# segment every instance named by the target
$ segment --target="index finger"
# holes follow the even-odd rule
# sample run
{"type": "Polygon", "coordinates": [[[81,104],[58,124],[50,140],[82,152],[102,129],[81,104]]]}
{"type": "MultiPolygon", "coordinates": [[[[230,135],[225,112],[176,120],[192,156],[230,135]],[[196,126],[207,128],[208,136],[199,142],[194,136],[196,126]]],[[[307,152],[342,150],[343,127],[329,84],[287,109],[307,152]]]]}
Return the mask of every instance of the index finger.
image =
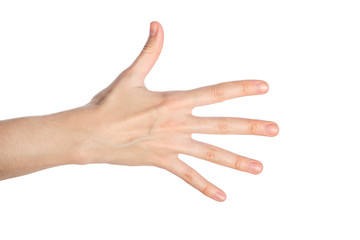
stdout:
{"type": "Polygon", "coordinates": [[[194,107],[199,106],[205,105],[212,104],[239,97],[263,94],[267,92],[269,88],[268,84],[264,81],[260,80],[239,80],[235,81],[226,82],[198,88],[186,91],[186,101],[194,107]]]}

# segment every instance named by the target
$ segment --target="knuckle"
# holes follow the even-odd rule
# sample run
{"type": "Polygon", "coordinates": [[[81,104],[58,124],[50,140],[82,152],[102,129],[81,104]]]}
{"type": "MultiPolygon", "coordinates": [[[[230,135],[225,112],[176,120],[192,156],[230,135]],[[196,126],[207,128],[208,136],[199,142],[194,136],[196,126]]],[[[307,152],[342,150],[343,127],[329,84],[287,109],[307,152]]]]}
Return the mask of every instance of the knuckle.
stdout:
{"type": "Polygon", "coordinates": [[[233,165],[234,169],[241,170],[239,171],[244,171],[245,167],[244,166],[244,162],[242,158],[240,157],[238,157],[235,159],[234,166],[233,165]]]}
{"type": "Polygon", "coordinates": [[[180,99],[178,99],[168,92],[162,92],[164,93],[160,93],[159,97],[160,101],[160,109],[165,110],[168,112],[169,112],[178,106],[179,100],[180,99]]]}
{"type": "Polygon", "coordinates": [[[248,81],[240,81],[239,87],[239,91],[242,96],[250,95],[252,91],[251,90],[250,85],[248,81]]]}
{"type": "Polygon", "coordinates": [[[187,91],[179,90],[175,90],[171,91],[168,91],[167,93],[173,100],[174,98],[174,102],[176,102],[176,106],[180,107],[186,111],[192,110],[189,107],[189,102],[192,101],[193,101],[193,99],[189,99],[189,96],[187,91]]]}
{"type": "Polygon", "coordinates": [[[216,129],[219,133],[223,133],[223,134],[228,132],[228,120],[226,119],[219,119],[216,123],[216,129]]]}
{"type": "Polygon", "coordinates": [[[210,184],[207,183],[205,186],[206,187],[204,187],[200,190],[201,192],[202,193],[206,195],[206,192],[207,194],[209,187],[210,189],[210,184]]]}
{"type": "Polygon", "coordinates": [[[96,105],[97,105],[101,104],[106,96],[106,95],[108,91],[108,89],[104,89],[102,90],[93,97],[90,102],[96,105]]]}
{"type": "Polygon", "coordinates": [[[222,85],[220,84],[216,84],[211,87],[211,92],[212,98],[216,101],[224,101],[224,90],[222,85]]]}
{"type": "Polygon", "coordinates": [[[185,171],[183,178],[185,182],[190,183],[193,181],[193,173],[192,175],[191,171],[187,171],[186,173],[185,171]]]}
{"type": "Polygon", "coordinates": [[[166,114],[166,115],[170,117],[178,116],[181,114],[185,114],[187,117],[191,112],[191,108],[187,107],[186,105],[186,101],[182,95],[174,91],[170,91],[168,92],[164,92],[160,94],[160,98],[159,111],[166,114]]]}
{"type": "Polygon", "coordinates": [[[204,154],[204,159],[208,161],[213,161],[215,160],[218,153],[217,154],[218,150],[216,148],[212,147],[208,149],[207,149],[204,154]]]}
{"type": "Polygon", "coordinates": [[[129,66],[120,73],[119,77],[123,77],[133,74],[134,70],[132,65],[129,66]]]}
{"type": "Polygon", "coordinates": [[[131,81],[132,80],[136,77],[136,73],[137,73],[135,68],[134,65],[132,65],[130,66],[121,72],[119,76],[118,75],[118,79],[127,80],[131,81]]]}
{"type": "Polygon", "coordinates": [[[250,134],[254,134],[258,131],[256,130],[257,128],[257,124],[258,126],[257,121],[253,120],[251,120],[250,123],[250,129],[249,127],[250,134]]]}

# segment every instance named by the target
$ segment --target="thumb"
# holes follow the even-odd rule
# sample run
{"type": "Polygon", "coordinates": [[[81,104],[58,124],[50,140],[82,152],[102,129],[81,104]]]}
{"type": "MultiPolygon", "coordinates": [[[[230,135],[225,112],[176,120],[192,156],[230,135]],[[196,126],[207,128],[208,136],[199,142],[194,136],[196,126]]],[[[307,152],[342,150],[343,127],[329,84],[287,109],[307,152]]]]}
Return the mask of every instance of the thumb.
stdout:
{"type": "Polygon", "coordinates": [[[150,25],[150,30],[148,39],[140,54],[130,66],[129,69],[135,77],[144,81],[145,77],[150,71],[157,60],[160,54],[163,45],[164,35],[163,30],[161,24],[153,20],[150,25]]]}

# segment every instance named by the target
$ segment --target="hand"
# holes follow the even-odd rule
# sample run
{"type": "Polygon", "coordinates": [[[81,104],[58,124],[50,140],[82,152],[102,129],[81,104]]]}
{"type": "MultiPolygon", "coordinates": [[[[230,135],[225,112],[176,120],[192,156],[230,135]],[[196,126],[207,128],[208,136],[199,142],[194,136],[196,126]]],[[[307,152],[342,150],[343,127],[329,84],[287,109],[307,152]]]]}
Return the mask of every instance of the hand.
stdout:
{"type": "Polygon", "coordinates": [[[178,158],[178,154],[186,154],[228,167],[258,175],[263,169],[262,164],[258,161],[235,154],[224,149],[194,140],[191,136],[192,133],[219,134],[245,134],[269,136],[276,136],[279,130],[275,122],[248,119],[216,117],[197,117],[192,115],[192,108],[220,102],[230,99],[245,96],[263,94],[268,91],[268,86],[264,81],[256,80],[233,81],[186,91],[157,92],[148,90],[144,84],[144,79],[158,59],[162,48],[164,35],[162,26],[157,22],[152,22],[148,41],[137,59],[114,80],[110,85],[95,96],[90,103],[77,110],[82,110],[81,125],[82,145],[80,153],[81,158],[87,163],[105,163],[125,165],[146,165],[159,167],[167,170],[181,178],[207,196],[219,201],[223,201],[227,198],[223,191],[208,181],[192,168],[178,158]]]}

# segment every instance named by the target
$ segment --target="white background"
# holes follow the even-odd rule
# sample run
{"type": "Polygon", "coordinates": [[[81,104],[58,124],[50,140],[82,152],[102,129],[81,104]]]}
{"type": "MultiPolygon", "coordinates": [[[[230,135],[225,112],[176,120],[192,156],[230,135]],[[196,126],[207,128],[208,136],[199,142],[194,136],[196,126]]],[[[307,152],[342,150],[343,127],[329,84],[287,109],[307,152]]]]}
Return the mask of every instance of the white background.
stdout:
{"type": "Polygon", "coordinates": [[[163,50],[158,61],[146,79],[146,84],[150,90],[168,90],[189,89],[226,81],[246,79],[264,79],[271,85],[268,94],[237,99],[196,109],[195,114],[207,116],[231,116],[272,120],[280,125],[280,134],[274,138],[256,136],[220,135],[193,135],[198,139],[264,162],[264,172],[256,176],[183,155],[180,157],[227,193],[227,201],[220,203],[206,197],[179,178],[159,168],[100,165],[77,166],[73,165],[63,166],[0,182],[0,239],[20,239],[360,239],[359,176],[359,113],[360,19],[358,1],[216,1],[132,1],[0,1],[0,119],[52,113],[84,105],[99,91],[105,87],[136,58],[148,38],[150,21],[157,20],[163,25],[165,36],[163,50]]]}

